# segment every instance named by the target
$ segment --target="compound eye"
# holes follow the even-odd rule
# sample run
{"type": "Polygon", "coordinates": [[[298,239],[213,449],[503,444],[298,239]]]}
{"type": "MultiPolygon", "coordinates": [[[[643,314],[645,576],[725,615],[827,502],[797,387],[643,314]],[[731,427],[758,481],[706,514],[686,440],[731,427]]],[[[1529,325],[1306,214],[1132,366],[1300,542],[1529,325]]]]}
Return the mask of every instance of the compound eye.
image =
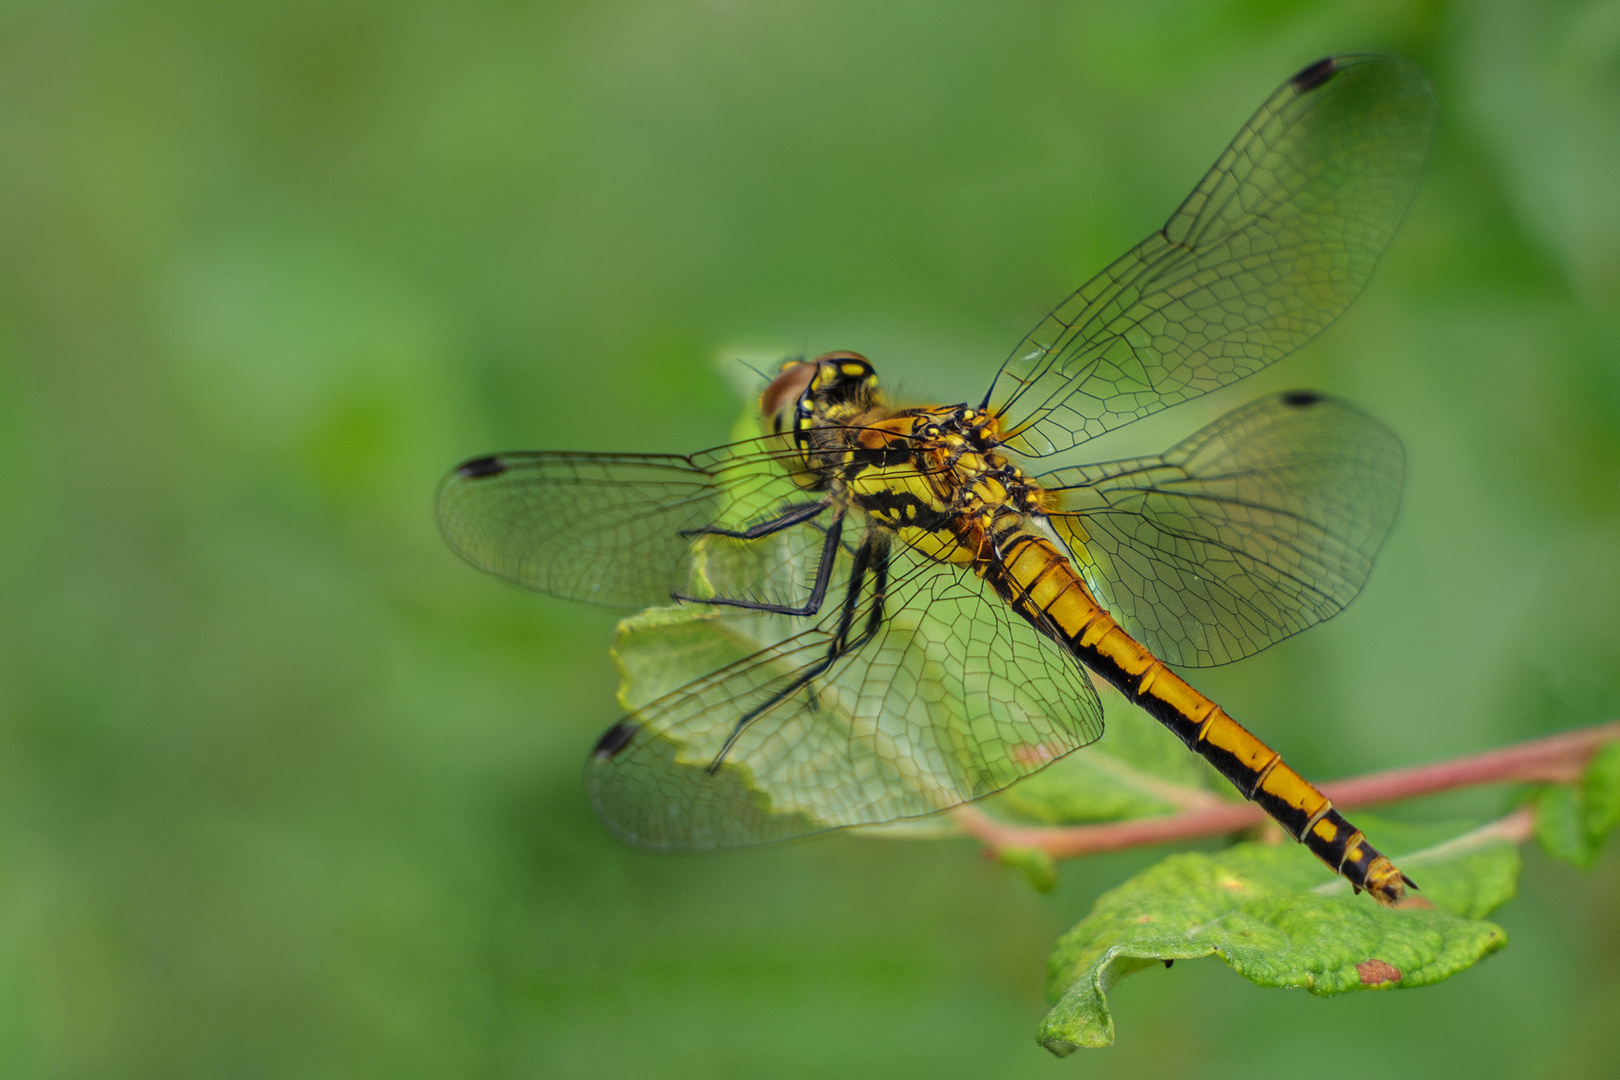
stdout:
{"type": "Polygon", "coordinates": [[[795,361],[786,364],[778,375],[761,394],[760,411],[764,417],[778,419],[777,430],[781,430],[779,419],[782,413],[793,405],[807,390],[817,371],[817,363],[809,361],[795,361]]]}

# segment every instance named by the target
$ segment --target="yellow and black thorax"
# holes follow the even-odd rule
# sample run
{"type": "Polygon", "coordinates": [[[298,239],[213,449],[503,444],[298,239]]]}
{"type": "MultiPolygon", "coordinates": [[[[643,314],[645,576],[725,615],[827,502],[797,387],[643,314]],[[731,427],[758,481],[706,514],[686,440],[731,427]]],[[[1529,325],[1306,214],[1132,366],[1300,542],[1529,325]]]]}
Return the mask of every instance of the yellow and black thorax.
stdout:
{"type": "Polygon", "coordinates": [[[884,401],[872,364],[859,354],[839,351],[809,361],[789,361],[760,398],[768,429],[792,439],[801,469],[795,478],[802,485],[858,508],[873,525],[892,532],[903,542],[938,561],[974,566],[990,558],[1001,542],[1025,527],[1030,514],[1043,512],[1049,497],[997,450],[999,429],[996,418],[965,405],[891,409],[884,401]]]}

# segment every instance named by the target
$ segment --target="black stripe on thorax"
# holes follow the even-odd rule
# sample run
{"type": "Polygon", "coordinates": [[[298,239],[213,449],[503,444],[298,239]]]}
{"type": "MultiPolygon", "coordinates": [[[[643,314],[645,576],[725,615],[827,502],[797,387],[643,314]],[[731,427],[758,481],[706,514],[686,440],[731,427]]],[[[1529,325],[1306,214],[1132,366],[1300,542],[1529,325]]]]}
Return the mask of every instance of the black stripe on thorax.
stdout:
{"type": "Polygon", "coordinates": [[[863,510],[886,519],[932,532],[944,530],[955,518],[954,514],[936,508],[911,491],[889,489],[855,495],[855,501],[863,510]]]}

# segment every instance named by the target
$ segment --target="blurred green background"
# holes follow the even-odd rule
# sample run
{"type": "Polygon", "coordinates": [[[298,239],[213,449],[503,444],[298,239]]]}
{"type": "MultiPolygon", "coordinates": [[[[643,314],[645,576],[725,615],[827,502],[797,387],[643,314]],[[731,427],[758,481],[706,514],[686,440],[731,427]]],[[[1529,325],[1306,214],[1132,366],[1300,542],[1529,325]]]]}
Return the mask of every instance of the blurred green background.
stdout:
{"type": "MultiPolygon", "coordinates": [[[[1337,621],[1196,682],[1318,779],[1450,756],[1620,714],[1620,2],[817,2],[19,1],[0,11],[0,807],[0,1073],[8,1077],[1239,1076],[1614,1077],[1620,1068],[1620,844],[1588,877],[1530,852],[1522,897],[1499,913],[1510,947],[1441,987],[1331,999],[1253,988],[1211,959],[1138,975],[1115,992],[1119,1044],[1058,1063],[1034,1044],[1045,952],[1101,891],[1163,855],[1152,850],[1065,865],[1059,890],[1042,897],[963,841],[923,845],[847,837],[712,858],[655,858],[619,847],[595,824],[581,786],[583,756],[615,715],[610,613],[518,593],[459,564],[434,533],[430,496],[442,470],[471,453],[525,447],[682,451],[722,440],[740,404],[720,361],[857,348],[914,399],[976,400],[999,358],[1059,298],[1163,220],[1251,111],[1286,75],[1330,51],[1399,51],[1431,73],[1444,111],[1426,187],[1366,294],[1330,332],[1263,376],[1138,426],[1117,449],[1159,448],[1264,390],[1300,385],[1345,394],[1395,427],[1410,449],[1404,510],[1364,596],[1337,621]]],[[[1397,812],[1416,819],[1497,813],[1504,792],[1436,798],[1397,812]]]]}

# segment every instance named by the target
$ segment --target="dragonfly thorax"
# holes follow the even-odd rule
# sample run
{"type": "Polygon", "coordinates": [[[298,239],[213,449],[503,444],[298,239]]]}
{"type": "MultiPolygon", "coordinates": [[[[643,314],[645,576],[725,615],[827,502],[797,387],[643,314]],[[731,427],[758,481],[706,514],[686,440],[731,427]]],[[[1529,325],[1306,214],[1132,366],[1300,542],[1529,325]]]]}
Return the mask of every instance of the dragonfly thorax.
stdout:
{"type": "Polygon", "coordinates": [[[962,564],[975,563],[1002,537],[1025,526],[1030,515],[1043,512],[1046,494],[997,450],[995,420],[965,405],[901,410],[849,432],[849,446],[843,482],[851,500],[876,525],[894,530],[902,541],[938,560],[962,564]]]}
{"type": "Polygon", "coordinates": [[[836,351],[809,361],[788,361],[760,397],[761,410],[768,430],[791,436],[802,460],[801,484],[860,509],[872,524],[895,532],[902,541],[942,561],[966,563],[1045,508],[1046,494],[998,451],[1001,430],[995,415],[964,405],[893,409],[884,404],[872,364],[857,353],[836,351]]]}
{"type": "Polygon", "coordinates": [[[953,518],[950,529],[957,546],[950,561],[981,562],[1010,535],[1026,528],[1032,515],[1046,513],[1050,499],[1046,492],[999,451],[999,423],[994,416],[960,406],[952,424],[943,425],[937,438],[923,437],[920,460],[935,487],[952,502],[953,518]]]}

